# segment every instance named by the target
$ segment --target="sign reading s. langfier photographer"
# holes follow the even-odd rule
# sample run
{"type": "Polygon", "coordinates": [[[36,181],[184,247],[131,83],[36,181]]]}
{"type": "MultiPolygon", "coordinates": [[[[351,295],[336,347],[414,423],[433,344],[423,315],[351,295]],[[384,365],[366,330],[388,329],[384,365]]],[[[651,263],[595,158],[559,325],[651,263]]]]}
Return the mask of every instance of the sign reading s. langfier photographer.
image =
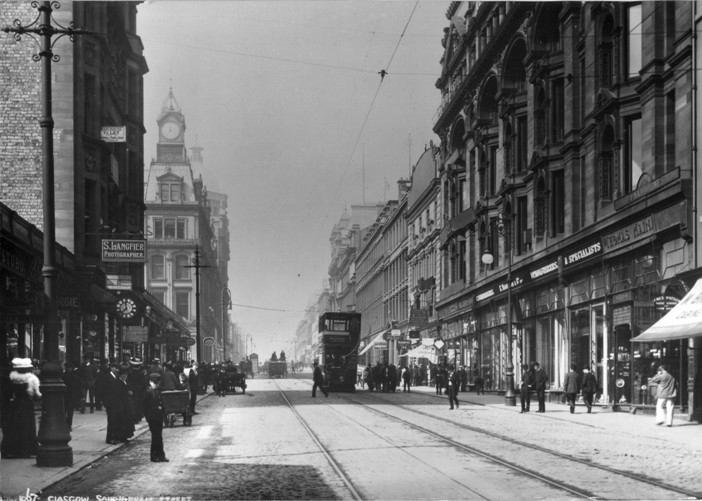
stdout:
{"type": "Polygon", "coordinates": [[[129,262],[142,263],[146,262],[146,240],[142,240],[106,239],[102,239],[102,262],[129,262]]]}

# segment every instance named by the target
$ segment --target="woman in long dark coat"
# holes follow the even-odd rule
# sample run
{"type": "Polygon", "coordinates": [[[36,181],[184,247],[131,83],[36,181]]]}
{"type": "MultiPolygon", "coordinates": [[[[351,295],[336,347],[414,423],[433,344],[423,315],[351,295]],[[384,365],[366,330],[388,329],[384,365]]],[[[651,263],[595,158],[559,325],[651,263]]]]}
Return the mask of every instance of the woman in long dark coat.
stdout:
{"type": "Polygon", "coordinates": [[[10,374],[11,388],[11,395],[7,410],[7,416],[0,452],[3,459],[16,458],[28,458],[36,455],[38,447],[36,431],[36,420],[34,414],[34,400],[42,396],[39,389],[40,384],[39,380],[32,372],[33,367],[30,359],[14,358],[12,362],[13,370],[10,374]]]}

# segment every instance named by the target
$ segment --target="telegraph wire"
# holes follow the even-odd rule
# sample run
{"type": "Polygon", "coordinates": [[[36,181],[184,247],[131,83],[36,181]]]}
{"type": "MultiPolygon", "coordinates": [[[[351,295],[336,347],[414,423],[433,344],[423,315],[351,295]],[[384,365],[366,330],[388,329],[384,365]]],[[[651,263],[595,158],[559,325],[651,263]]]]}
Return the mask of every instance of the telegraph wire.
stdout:
{"type": "Polygon", "coordinates": [[[337,199],[337,196],[341,187],[358,145],[360,141],[373,108],[378,96],[381,87],[385,77],[390,74],[388,70],[390,67],[401,42],[418,6],[419,1],[416,1],[412,11],[393,51],[387,65],[378,72],[380,79],[374,95],[365,116],[348,160],[332,197],[332,200],[325,216],[324,223],[328,220],[333,206],[337,199]]]}
{"type": "MultiPolygon", "coordinates": [[[[149,43],[159,44],[208,52],[259,59],[303,65],[361,73],[372,74],[377,73],[376,71],[354,67],[314,62],[297,59],[285,58],[275,56],[261,55],[215,48],[213,47],[202,47],[193,45],[155,40],[150,40],[149,43]]],[[[413,76],[436,76],[436,72],[432,73],[412,72],[399,72],[394,75],[413,76]]]]}
{"type": "Polygon", "coordinates": [[[232,303],[232,306],[254,309],[270,311],[274,311],[286,313],[295,313],[300,312],[305,310],[289,310],[273,308],[256,306],[251,305],[247,305],[235,303],[232,303]]]}

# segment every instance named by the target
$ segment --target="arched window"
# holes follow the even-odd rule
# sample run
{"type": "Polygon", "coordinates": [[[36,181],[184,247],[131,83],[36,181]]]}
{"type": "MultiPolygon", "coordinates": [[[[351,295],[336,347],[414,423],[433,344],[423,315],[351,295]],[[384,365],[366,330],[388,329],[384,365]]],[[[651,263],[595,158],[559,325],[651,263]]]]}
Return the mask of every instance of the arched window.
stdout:
{"type": "Polygon", "coordinates": [[[536,99],[534,115],[534,126],[535,144],[540,147],[544,144],[547,136],[546,131],[547,103],[545,90],[541,84],[537,84],[537,89],[535,89],[535,93],[536,99]]]}
{"type": "Polygon", "coordinates": [[[534,47],[539,50],[547,51],[551,53],[562,51],[559,14],[562,8],[561,2],[545,2],[542,10],[539,14],[539,18],[534,31],[534,47]]]}
{"type": "Polygon", "coordinates": [[[511,125],[509,121],[505,124],[504,133],[504,138],[503,142],[504,154],[504,173],[506,177],[511,174],[513,170],[516,163],[514,156],[514,151],[512,141],[513,134],[511,125]]]}
{"type": "Polygon", "coordinates": [[[165,257],[162,255],[152,255],[149,260],[150,262],[150,271],[152,279],[165,279],[165,257]]]}
{"type": "Polygon", "coordinates": [[[538,179],[535,196],[534,217],[535,235],[538,237],[543,237],[545,233],[547,220],[547,196],[548,196],[544,179],[541,177],[538,179]]]}
{"type": "Polygon", "coordinates": [[[611,14],[606,16],[602,24],[602,28],[600,32],[599,57],[599,81],[600,87],[609,88],[613,86],[614,82],[614,40],[615,30],[614,21],[611,14]]]}
{"type": "Polygon", "coordinates": [[[527,83],[526,71],[524,67],[524,61],[526,57],[526,44],[524,40],[520,39],[513,44],[509,51],[509,55],[505,58],[504,69],[503,87],[507,89],[512,89],[518,92],[523,92],[526,88],[526,81],[527,83]]]}
{"type": "Polygon", "coordinates": [[[611,201],[613,189],[613,166],[614,154],[613,150],[614,138],[614,132],[611,124],[607,124],[604,129],[601,139],[601,144],[599,156],[598,179],[599,196],[601,201],[611,201]]]}

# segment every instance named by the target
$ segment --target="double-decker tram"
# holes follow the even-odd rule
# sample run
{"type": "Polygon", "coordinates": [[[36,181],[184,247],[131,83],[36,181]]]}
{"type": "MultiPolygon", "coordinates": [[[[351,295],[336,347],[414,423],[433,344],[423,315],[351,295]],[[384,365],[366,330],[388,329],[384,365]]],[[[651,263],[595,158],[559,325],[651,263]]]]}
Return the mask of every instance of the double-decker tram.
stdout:
{"type": "Polygon", "coordinates": [[[360,336],[361,314],[353,312],[327,312],[320,315],[318,328],[320,341],[318,347],[318,353],[320,365],[323,369],[330,390],[339,390],[354,391],[356,382],[358,351],[360,336]]]}

